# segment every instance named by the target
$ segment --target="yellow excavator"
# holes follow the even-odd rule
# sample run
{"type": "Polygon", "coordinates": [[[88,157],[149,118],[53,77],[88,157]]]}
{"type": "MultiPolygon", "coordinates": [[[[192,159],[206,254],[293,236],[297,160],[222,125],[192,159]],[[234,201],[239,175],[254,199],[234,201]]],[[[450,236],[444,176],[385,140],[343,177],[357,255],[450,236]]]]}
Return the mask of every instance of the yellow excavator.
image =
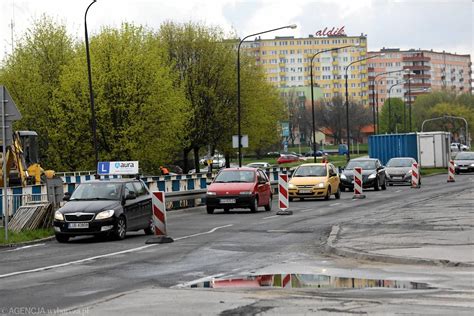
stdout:
{"type": "Polygon", "coordinates": [[[0,174],[0,186],[3,186],[5,178],[9,187],[30,185],[42,183],[44,178],[53,178],[55,174],[53,170],[44,170],[39,163],[38,152],[38,144],[37,140],[38,134],[33,131],[17,131],[13,133],[12,144],[6,148],[6,177],[3,176],[3,155],[0,150],[0,168],[2,171],[0,174]]]}

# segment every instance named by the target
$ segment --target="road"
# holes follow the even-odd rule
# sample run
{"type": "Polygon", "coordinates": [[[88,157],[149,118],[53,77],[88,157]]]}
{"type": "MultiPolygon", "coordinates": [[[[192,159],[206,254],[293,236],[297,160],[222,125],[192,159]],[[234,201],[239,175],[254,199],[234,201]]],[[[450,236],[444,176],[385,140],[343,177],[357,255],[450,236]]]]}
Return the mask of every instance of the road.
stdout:
{"type": "Polygon", "coordinates": [[[86,314],[249,314],[290,314],[347,312],[354,313],[388,313],[405,312],[440,314],[469,314],[472,309],[472,268],[386,263],[343,258],[327,252],[326,242],[334,226],[346,225],[366,219],[376,226],[402,208],[435,198],[441,198],[449,203],[454,193],[462,192],[474,186],[474,175],[457,176],[455,183],[446,184],[446,175],[424,177],[422,189],[412,189],[406,186],[389,187],[386,191],[365,191],[367,199],[353,201],[351,193],[343,193],[341,199],[294,201],[290,206],[294,213],[289,216],[276,216],[276,198],[272,212],[251,213],[246,210],[238,210],[225,214],[219,211],[212,215],[207,215],[204,208],[168,212],[168,234],[174,238],[174,243],[146,245],[147,236],[140,232],[130,233],[124,241],[103,241],[92,238],[77,238],[66,244],[49,241],[23,247],[0,249],[0,314],[60,313],[67,311],[86,314]],[[419,282],[428,288],[422,289],[348,289],[336,288],[314,289],[190,289],[188,285],[218,277],[292,273],[331,275],[335,277],[419,282]]]}

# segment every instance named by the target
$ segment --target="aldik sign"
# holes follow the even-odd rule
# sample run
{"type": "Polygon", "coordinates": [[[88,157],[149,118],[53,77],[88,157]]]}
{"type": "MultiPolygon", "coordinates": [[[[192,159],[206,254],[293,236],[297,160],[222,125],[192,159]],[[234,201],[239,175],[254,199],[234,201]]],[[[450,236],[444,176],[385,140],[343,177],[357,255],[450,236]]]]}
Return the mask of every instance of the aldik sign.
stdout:
{"type": "Polygon", "coordinates": [[[332,29],[328,29],[328,27],[326,27],[322,30],[318,30],[315,34],[317,36],[323,37],[324,36],[347,36],[344,29],[345,26],[339,27],[341,28],[332,27],[332,29]]]}

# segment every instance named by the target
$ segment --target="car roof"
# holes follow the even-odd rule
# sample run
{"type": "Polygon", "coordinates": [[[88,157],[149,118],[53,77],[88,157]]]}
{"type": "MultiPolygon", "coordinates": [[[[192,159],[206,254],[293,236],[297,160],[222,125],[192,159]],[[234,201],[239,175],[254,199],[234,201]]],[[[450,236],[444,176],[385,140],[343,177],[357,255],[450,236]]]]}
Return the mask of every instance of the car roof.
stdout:
{"type": "Polygon", "coordinates": [[[253,171],[257,170],[256,168],[248,167],[242,166],[244,167],[233,167],[221,169],[221,173],[223,171],[253,171]]]}
{"type": "Polygon", "coordinates": [[[139,180],[135,178],[115,178],[111,179],[92,179],[86,182],[89,183],[123,183],[137,181],[139,180]]]}
{"type": "Polygon", "coordinates": [[[305,163],[298,166],[301,166],[299,167],[304,166],[325,166],[328,164],[324,163],[305,163]]]}
{"type": "Polygon", "coordinates": [[[363,161],[361,160],[368,161],[375,161],[380,159],[374,158],[364,158],[360,157],[358,158],[354,158],[350,160],[353,161],[363,161]]]}

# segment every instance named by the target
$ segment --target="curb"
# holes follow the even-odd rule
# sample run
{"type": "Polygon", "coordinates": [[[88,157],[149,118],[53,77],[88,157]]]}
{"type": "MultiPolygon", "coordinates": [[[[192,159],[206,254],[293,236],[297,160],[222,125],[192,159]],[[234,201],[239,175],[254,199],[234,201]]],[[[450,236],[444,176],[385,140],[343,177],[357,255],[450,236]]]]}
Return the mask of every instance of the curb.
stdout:
{"type": "Polygon", "coordinates": [[[14,243],[10,244],[0,245],[0,249],[10,248],[22,246],[30,245],[48,241],[54,240],[55,238],[54,234],[53,236],[47,237],[41,239],[37,239],[35,240],[22,242],[18,243],[14,243]]]}
{"type": "Polygon", "coordinates": [[[416,258],[396,256],[391,256],[379,254],[373,254],[365,252],[363,250],[340,247],[337,246],[337,238],[341,229],[339,225],[333,226],[327,240],[323,250],[327,253],[337,255],[343,257],[351,258],[360,260],[381,262],[386,263],[420,265],[425,265],[449,267],[474,267],[474,264],[459,262],[455,262],[448,260],[439,260],[420,258],[416,258]]]}

